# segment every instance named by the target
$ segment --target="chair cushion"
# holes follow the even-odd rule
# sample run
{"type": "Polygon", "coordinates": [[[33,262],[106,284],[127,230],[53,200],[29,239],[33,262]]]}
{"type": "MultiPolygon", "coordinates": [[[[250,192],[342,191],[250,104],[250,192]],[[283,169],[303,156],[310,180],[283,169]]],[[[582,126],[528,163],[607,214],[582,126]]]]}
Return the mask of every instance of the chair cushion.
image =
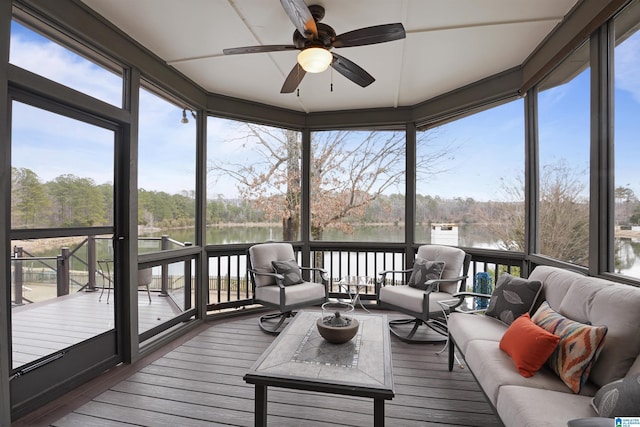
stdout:
{"type": "Polygon", "coordinates": [[[522,376],[527,378],[533,376],[544,364],[557,346],[560,339],[559,337],[538,326],[531,321],[529,313],[525,313],[514,321],[503,335],[499,345],[500,349],[508,354],[515,364],[518,371],[522,376]]]}
{"type": "Polygon", "coordinates": [[[276,273],[283,275],[284,279],[284,286],[288,286],[298,284],[304,282],[301,273],[300,268],[295,260],[291,259],[286,261],[272,261],[273,267],[276,273]]]}
{"type": "Polygon", "coordinates": [[[615,381],[604,386],[597,392],[592,401],[592,405],[600,417],[640,417],[640,374],[630,376],[620,380],[615,381]]]}
{"type": "Polygon", "coordinates": [[[322,300],[326,297],[326,288],[323,284],[311,282],[304,282],[299,284],[281,288],[275,285],[257,287],[255,293],[254,297],[257,302],[266,303],[275,306],[280,305],[280,289],[284,289],[285,297],[283,304],[286,306],[302,306],[306,304],[310,305],[322,300]]]}
{"type": "MultiPolygon", "coordinates": [[[[426,295],[422,290],[405,285],[396,285],[394,286],[385,286],[380,289],[379,298],[382,303],[387,303],[406,310],[416,313],[423,313],[424,317],[428,314],[423,312],[423,301],[426,295]]],[[[451,299],[451,295],[444,292],[431,292],[429,295],[429,313],[433,313],[442,314],[442,308],[436,301],[451,299]]]]}
{"type": "MultiPolygon", "coordinates": [[[[444,279],[452,279],[461,276],[465,257],[465,252],[459,248],[439,245],[423,245],[418,248],[417,257],[428,260],[443,261],[445,265],[441,278],[444,279]]],[[[439,291],[451,294],[458,292],[460,285],[459,281],[454,283],[444,283],[439,285],[439,291]]]]}
{"type": "MultiPolygon", "coordinates": [[[[292,244],[275,242],[273,243],[264,243],[255,245],[249,248],[249,254],[252,268],[256,271],[262,273],[274,273],[272,261],[287,260],[296,259],[292,244]]],[[[273,276],[255,275],[254,279],[256,287],[272,285],[276,284],[276,280],[273,276]]]]}
{"type": "Polygon", "coordinates": [[[440,279],[445,266],[445,263],[441,261],[429,261],[419,257],[416,257],[413,267],[412,273],[408,282],[408,285],[415,288],[423,290],[427,290],[427,281],[440,279]]]}
{"type": "Polygon", "coordinates": [[[497,280],[496,287],[493,292],[485,315],[494,317],[509,325],[517,318],[522,315],[531,311],[535,304],[542,287],[541,281],[531,281],[521,278],[513,276],[507,273],[502,273],[497,280]]]}
{"type": "Polygon", "coordinates": [[[607,331],[607,326],[592,326],[573,321],[554,311],[545,300],[532,318],[533,322],[550,332],[561,337],[558,346],[549,359],[547,363],[553,371],[557,373],[563,381],[574,393],[578,393],[588,378],[591,368],[597,359],[602,348],[607,331]]]}

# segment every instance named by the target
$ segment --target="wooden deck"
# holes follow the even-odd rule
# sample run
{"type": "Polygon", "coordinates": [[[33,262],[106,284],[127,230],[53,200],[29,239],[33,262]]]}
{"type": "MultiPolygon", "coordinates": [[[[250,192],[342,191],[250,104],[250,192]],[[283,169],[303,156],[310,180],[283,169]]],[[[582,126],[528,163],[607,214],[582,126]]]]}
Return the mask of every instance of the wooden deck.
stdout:
{"type": "MultiPolygon", "coordinates": [[[[80,292],[46,301],[12,308],[12,322],[13,364],[14,368],[75,344],[114,328],[114,313],[113,294],[109,295],[108,303],[106,290],[100,299],[101,291],[94,292],[80,292]]],[[[138,300],[139,314],[139,332],[146,331],[176,316],[179,312],[167,297],[162,297],[157,293],[152,293],[152,299],[150,303],[146,293],[140,292],[138,300]]]]}
{"type": "MultiPolygon", "coordinates": [[[[257,325],[256,315],[226,320],[208,323],[167,348],[129,366],[119,367],[42,409],[17,421],[13,426],[58,426],[62,427],[89,426],[205,426],[222,425],[253,426],[254,389],[241,378],[274,338],[261,332],[257,325]]],[[[471,374],[457,366],[452,373],[447,370],[446,354],[435,354],[443,345],[409,345],[392,337],[393,368],[396,397],[385,404],[386,424],[392,426],[501,426],[471,374]]],[[[282,389],[269,388],[269,425],[280,426],[373,426],[373,401],[368,399],[282,389]]]]}

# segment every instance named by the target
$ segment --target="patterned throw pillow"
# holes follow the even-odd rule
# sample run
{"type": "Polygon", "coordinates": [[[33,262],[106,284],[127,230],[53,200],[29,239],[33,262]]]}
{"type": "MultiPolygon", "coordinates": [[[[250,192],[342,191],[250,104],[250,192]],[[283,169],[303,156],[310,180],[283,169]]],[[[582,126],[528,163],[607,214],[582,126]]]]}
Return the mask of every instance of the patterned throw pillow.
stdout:
{"type": "Polygon", "coordinates": [[[284,286],[295,285],[303,282],[299,266],[295,260],[289,260],[287,261],[272,261],[272,265],[276,273],[280,274],[284,276],[284,286]]]}
{"type": "Polygon", "coordinates": [[[435,280],[440,279],[446,263],[439,261],[428,261],[420,257],[416,257],[413,267],[413,270],[409,280],[408,285],[417,289],[426,290],[427,286],[426,282],[429,280],[435,280]]]}
{"type": "Polygon", "coordinates": [[[610,383],[604,386],[597,392],[592,400],[592,405],[600,417],[640,417],[640,374],[636,374],[610,383]]]}
{"type": "Polygon", "coordinates": [[[603,347],[604,339],[608,330],[607,326],[592,326],[573,321],[554,311],[545,300],[532,317],[532,322],[561,338],[558,346],[547,361],[547,365],[551,368],[574,393],[579,393],[587,379],[593,365],[597,359],[603,347]]]}
{"type": "Polygon", "coordinates": [[[507,273],[502,273],[498,279],[485,314],[498,319],[509,326],[514,320],[522,315],[531,311],[535,303],[542,288],[541,282],[537,281],[531,281],[521,278],[513,276],[507,273]]]}

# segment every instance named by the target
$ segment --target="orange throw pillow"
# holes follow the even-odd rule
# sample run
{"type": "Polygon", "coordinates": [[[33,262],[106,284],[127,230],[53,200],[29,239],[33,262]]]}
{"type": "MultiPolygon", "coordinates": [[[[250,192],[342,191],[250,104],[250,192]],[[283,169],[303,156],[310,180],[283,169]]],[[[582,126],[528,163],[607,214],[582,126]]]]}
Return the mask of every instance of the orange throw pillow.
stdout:
{"type": "Polygon", "coordinates": [[[531,321],[529,313],[526,313],[515,320],[505,332],[500,342],[500,349],[508,354],[514,362],[520,374],[524,377],[530,377],[534,375],[548,359],[558,345],[560,338],[537,325],[531,321]]]}

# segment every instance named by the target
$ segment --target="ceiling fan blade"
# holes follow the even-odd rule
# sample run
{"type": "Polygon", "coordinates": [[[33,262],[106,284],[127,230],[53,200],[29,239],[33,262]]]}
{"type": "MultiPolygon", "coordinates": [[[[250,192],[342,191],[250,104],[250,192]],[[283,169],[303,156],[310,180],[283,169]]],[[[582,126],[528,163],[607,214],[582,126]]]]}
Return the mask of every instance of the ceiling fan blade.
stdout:
{"type": "Polygon", "coordinates": [[[296,28],[305,38],[309,39],[312,34],[311,39],[316,39],[318,36],[318,30],[314,19],[309,9],[304,2],[304,0],[280,0],[283,8],[296,28]]]}
{"type": "Polygon", "coordinates": [[[335,48],[358,46],[374,44],[403,39],[406,37],[405,29],[401,23],[393,23],[367,27],[347,32],[337,36],[333,44],[335,48]]]}
{"type": "Polygon", "coordinates": [[[293,50],[298,49],[293,45],[263,45],[261,46],[251,46],[232,48],[223,49],[223,54],[227,55],[240,54],[254,53],[269,52],[280,51],[293,50]]]}
{"type": "Polygon", "coordinates": [[[362,68],[353,62],[339,55],[332,53],[334,59],[331,65],[335,70],[350,80],[362,87],[366,87],[376,80],[372,76],[362,68]]]}
{"type": "Polygon", "coordinates": [[[287,77],[281,89],[281,93],[290,93],[294,92],[302,80],[306,73],[306,72],[297,62],[287,77]]]}

